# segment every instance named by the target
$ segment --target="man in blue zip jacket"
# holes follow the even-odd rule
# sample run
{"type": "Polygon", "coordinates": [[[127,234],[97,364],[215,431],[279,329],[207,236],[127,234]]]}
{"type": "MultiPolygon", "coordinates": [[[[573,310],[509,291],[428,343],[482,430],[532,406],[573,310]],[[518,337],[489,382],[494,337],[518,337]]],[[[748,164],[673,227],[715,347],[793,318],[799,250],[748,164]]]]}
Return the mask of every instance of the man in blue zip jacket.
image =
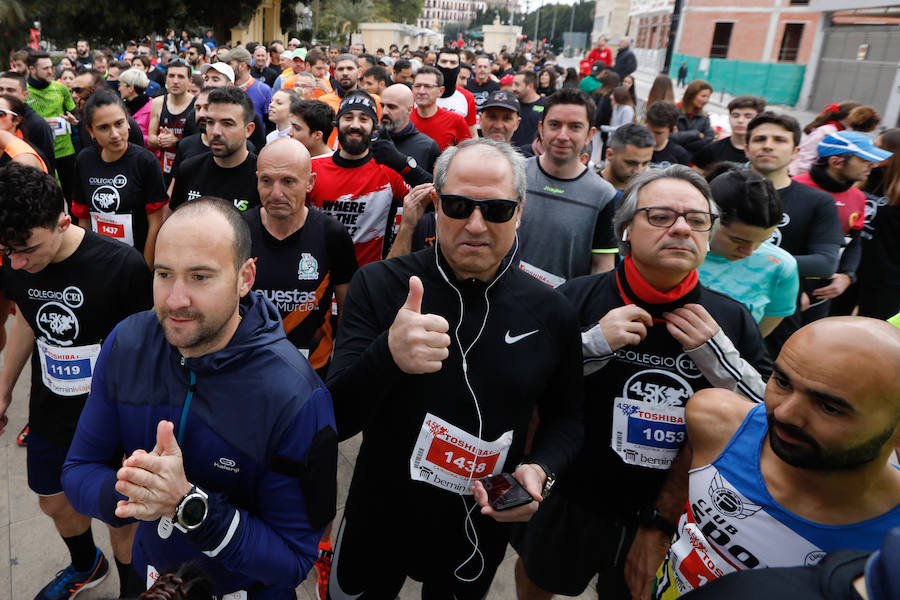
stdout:
{"type": "Polygon", "coordinates": [[[64,468],[63,485],[76,509],[112,524],[140,521],[133,549],[134,566],[150,585],[160,573],[192,560],[214,581],[214,594],[239,599],[295,598],[295,589],[310,570],[324,526],[335,516],[337,438],[330,395],[310,365],[285,337],[276,308],[252,289],[256,268],[250,256],[250,233],[239,212],[221,199],[204,197],[183,205],[160,229],[154,267],[154,312],[140,313],[120,323],[107,339],[97,361],[92,388],[64,468]],[[119,470],[111,467],[124,451],[126,459],[119,470]]]}

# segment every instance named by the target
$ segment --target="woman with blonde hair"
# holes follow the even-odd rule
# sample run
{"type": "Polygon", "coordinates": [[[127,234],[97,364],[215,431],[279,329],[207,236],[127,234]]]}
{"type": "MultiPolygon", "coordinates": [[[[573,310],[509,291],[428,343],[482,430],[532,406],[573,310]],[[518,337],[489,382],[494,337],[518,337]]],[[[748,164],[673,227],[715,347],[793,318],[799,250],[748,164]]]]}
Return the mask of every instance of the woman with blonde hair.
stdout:
{"type": "Polygon", "coordinates": [[[131,67],[119,75],[119,92],[127,109],[141,130],[146,141],[148,137],[151,105],[150,99],[145,93],[150,81],[146,73],[137,68],[131,67]]]}

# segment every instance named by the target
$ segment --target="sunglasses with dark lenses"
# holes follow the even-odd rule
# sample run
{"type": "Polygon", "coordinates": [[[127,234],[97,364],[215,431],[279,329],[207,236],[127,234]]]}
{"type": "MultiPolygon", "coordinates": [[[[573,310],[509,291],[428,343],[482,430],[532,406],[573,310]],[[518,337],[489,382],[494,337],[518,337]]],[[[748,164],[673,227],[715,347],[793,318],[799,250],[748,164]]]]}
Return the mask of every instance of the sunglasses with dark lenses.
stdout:
{"type": "Polygon", "coordinates": [[[466,196],[453,194],[441,194],[441,210],[447,216],[454,219],[465,219],[469,217],[477,205],[485,221],[496,223],[503,223],[509,221],[514,215],[519,202],[514,200],[504,199],[488,199],[478,200],[466,196]]]}

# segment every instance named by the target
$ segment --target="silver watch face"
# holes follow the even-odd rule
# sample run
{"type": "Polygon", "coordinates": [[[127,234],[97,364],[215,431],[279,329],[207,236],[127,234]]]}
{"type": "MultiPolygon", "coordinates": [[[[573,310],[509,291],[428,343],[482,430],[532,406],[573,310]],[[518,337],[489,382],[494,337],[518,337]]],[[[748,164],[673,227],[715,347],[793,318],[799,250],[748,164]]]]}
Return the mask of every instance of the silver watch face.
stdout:
{"type": "Polygon", "coordinates": [[[414,157],[409,156],[407,159],[407,164],[410,168],[414,169],[418,166],[416,161],[414,157]]]}

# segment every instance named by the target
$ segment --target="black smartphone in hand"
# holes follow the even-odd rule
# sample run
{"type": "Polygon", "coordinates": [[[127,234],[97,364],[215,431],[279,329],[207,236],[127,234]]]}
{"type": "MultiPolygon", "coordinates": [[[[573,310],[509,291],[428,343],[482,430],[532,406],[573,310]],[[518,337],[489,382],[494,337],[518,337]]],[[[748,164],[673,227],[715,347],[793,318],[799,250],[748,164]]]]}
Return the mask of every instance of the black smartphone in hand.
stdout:
{"type": "Polygon", "coordinates": [[[488,495],[489,502],[492,508],[497,511],[501,511],[528,504],[534,500],[530,493],[510,474],[506,473],[502,473],[480,480],[488,495]]]}

